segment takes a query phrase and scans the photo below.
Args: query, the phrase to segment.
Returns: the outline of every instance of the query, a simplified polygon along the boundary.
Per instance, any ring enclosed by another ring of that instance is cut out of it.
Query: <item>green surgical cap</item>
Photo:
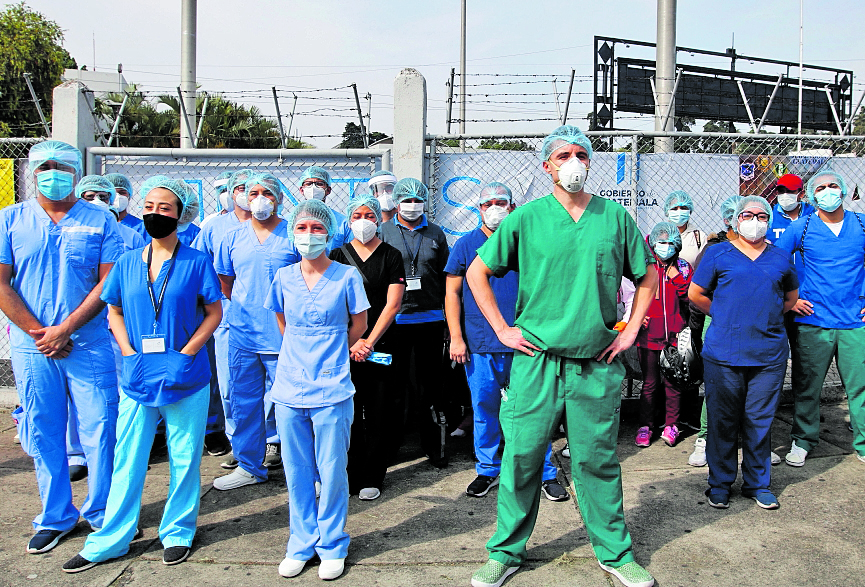
[[[407,199],[413,198],[417,198],[424,202],[428,201],[428,188],[420,181],[413,178],[405,178],[398,181],[394,187],[393,196],[398,204]]]
[[[728,198],[722,202],[720,207],[722,220],[728,227],[732,226],[732,220],[735,215],[735,211],[737,204],[744,198],[739,195],[735,195]]]
[[[671,222],[663,221],[656,224],[649,236],[648,241],[650,246],[654,247],[657,242],[662,241],[669,242],[673,244],[677,252],[680,252],[683,246],[681,236],[677,226]]]
[[[278,204],[282,202],[283,196],[282,186],[279,180],[273,175],[267,172],[262,172],[251,175],[245,182],[245,190],[248,195],[250,188],[256,185],[261,185],[275,196]]]
[[[327,233],[327,241],[330,242],[334,235],[337,221],[335,215],[325,203],[319,200],[312,199],[301,201],[291,212],[287,219],[289,230],[289,237],[293,242],[294,236],[294,229],[298,221],[305,218],[312,218],[322,223]]]
[[[304,181],[311,178],[324,180],[329,187],[331,183],[331,179],[329,173],[323,167],[317,166],[309,166],[300,177],[298,184],[301,187]]]
[[[694,207],[691,196],[686,192],[681,190],[677,190],[670,193],[665,200],[664,207],[664,213],[666,214],[671,208],[679,206],[685,206],[693,213]]]
[[[30,149],[28,159],[30,174],[34,173],[39,166],[49,161],[53,161],[74,168],[77,176],[83,174],[81,154],[79,150],[65,142],[53,140],[47,140],[35,145]]]
[[[815,194],[815,190],[818,186],[830,183],[836,183],[841,190],[841,196],[842,202],[846,197],[848,192],[846,183],[842,176],[833,170],[825,170],[817,173],[806,183],[806,195],[810,203],[816,207]]]
[[[99,175],[87,175],[82,178],[75,187],[75,198],[80,199],[82,194],[89,191],[96,192],[107,192],[109,195],[109,205],[113,205],[116,197],[116,191],[113,183],[103,176]]]
[[[162,175],[157,175],[149,178],[142,184],[139,190],[139,195],[144,199],[153,189],[162,188],[169,190],[177,196],[181,204],[181,208],[178,223],[181,224],[186,224],[194,220],[199,211],[199,204],[197,195],[184,181],[180,180],[172,179]]]
[[[369,194],[351,199],[346,210],[346,215],[351,223],[351,217],[357,208],[365,206],[375,213],[377,223],[381,223],[382,219],[381,207],[380,204],[376,198],[370,194]]]
[[[115,188],[121,188],[126,190],[129,195],[135,194],[134,193],[131,182],[125,175],[118,173],[109,173],[102,176],[107,179],[113,184]]]
[[[739,222],[738,217],[745,209],[755,206],[755,205],[763,209],[769,216],[769,225],[771,225],[772,219],[772,211],[769,202],[764,198],[760,196],[745,196],[737,203],[731,225],[733,227],[734,231],[738,233]]]
[[[541,161],[547,161],[554,151],[563,146],[570,144],[581,146],[585,149],[590,159],[592,158],[593,152],[592,146],[590,141],[577,126],[570,125],[564,125],[557,128],[549,135],[544,139],[540,154]]]
[[[512,204],[512,192],[506,185],[500,182],[493,181],[493,182],[488,183],[482,188],[477,203],[478,207],[479,206],[491,200],[505,198]]]

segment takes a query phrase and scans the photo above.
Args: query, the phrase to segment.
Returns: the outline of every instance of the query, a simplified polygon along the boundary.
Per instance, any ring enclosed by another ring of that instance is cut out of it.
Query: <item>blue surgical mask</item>
[[[36,174],[36,182],[38,191],[47,198],[54,201],[60,201],[71,195],[74,189],[75,177],[73,173],[63,171],[55,169],[50,169]]]
[[[690,210],[684,209],[686,210],[669,210],[667,214],[668,220],[678,227],[683,226],[688,223],[690,216]]]
[[[304,233],[294,235],[294,242],[295,246],[302,257],[310,260],[318,257],[325,252],[327,240],[327,235],[319,234],[312,234]]]
[[[841,190],[838,188],[832,188],[828,187],[819,192],[815,193],[814,197],[818,208],[829,213],[834,212],[841,204]]]
[[[660,259],[665,261],[672,257],[675,253],[675,246],[670,243],[656,243],[654,246],[655,253],[657,254]]]

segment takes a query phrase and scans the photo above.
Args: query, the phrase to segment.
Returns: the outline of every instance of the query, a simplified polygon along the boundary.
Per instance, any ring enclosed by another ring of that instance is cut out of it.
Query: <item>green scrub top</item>
[[[617,335],[613,328],[617,320],[616,296],[623,275],[636,282],[646,274],[647,266],[655,262],[634,220],[620,204],[593,195],[579,221],[575,222],[561,203],[551,194],[518,208],[508,216],[478,252],[478,256],[498,278],[511,270],[520,274],[515,325],[521,329],[525,338],[546,352],[569,358],[592,358],[608,346]]]

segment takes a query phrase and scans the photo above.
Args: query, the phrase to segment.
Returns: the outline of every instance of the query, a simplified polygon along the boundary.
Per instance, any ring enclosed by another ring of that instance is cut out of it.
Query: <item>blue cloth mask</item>
[[[75,181],[75,174],[55,169],[50,169],[36,174],[36,182],[38,191],[47,198],[54,201],[60,201],[70,196],[73,192]]]

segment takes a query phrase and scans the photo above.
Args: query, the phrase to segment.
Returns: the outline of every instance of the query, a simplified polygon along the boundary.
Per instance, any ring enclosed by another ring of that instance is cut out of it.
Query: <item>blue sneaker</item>
[[[764,509],[771,510],[778,509],[780,506],[776,497],[768,490],[762,490],[750,495],[746,496],[754,499],[758,506]]]
[[[704,492],[707,497],[710,506],[719,509],[725,509],[729,508],[729,493],[721,490],[712,489],[708,489]]]

